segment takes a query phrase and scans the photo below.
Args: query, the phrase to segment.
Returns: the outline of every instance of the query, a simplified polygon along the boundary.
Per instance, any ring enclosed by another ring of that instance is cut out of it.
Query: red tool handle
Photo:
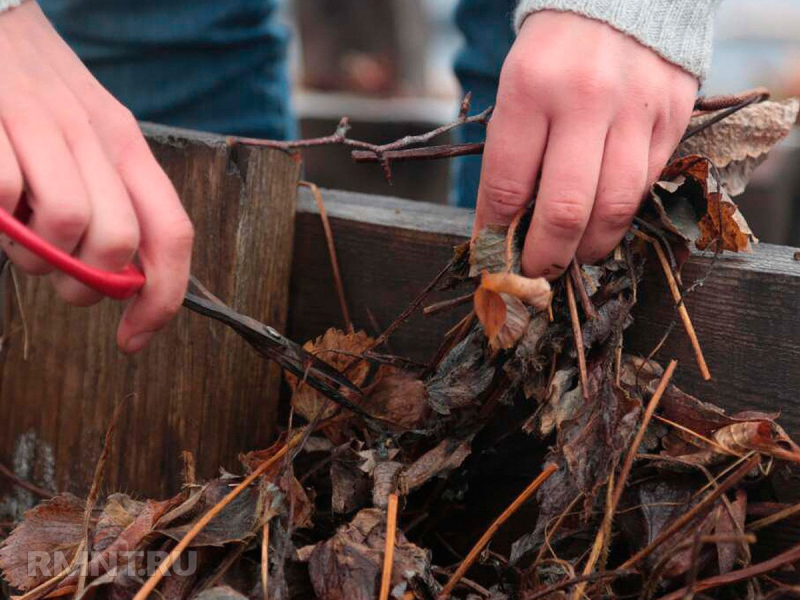
[[[130,264],[118,273],[114,273],[91,267],[41,238],[8,212],[0,208],[0,231],[38,256],[59,270],[98,292],[113,299],[122,300],[129,298],[139,291],[145,283],[145,276],[136,265]]]

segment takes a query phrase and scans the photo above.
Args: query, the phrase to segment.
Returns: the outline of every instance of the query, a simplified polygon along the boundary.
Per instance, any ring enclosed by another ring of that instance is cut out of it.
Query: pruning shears
[[[192,276],[189,289],[184,298],[183,305],[192,311],[218,321],[230,327],[261,355],[272,360],[342,406],[358,410],[358,406],[342,393],[344,388],[360,397],[364,396],[361,390],[344,374],[308,352],[300,345],[279,333],[275,329],[247,316],[238,313],[227,306],[210,292]],[[136,294],[146,283],[145,275],[138,266],[132,263],[119,272],[111,272],[92,267],[51,244],[29,229],[23,222],[4,210],[0,208],[0,232],[21,245],[60,271],[103,295],[116,300],[125,300]],[[6,258],[3,252],[0,261],[4,263]]]

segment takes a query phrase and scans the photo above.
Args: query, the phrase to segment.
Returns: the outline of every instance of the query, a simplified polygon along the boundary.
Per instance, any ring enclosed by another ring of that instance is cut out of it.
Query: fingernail
[[[145,332],[136,335],[129,339],[124,348],[125,352],[132,353],[136,353],[146,346],[150,339],[154,336],[155,332]]]

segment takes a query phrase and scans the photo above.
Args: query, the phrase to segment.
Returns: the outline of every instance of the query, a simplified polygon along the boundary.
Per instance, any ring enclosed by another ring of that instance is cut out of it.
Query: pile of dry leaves
[[[628,237],[602,265],[571,269],[554,285],[520,276],[520,244],[531,210],[521,213],[510,227],[489,227],[457,253],[432,288],[469,290],[475,309],[447,334],[437,355],[425,366],[382,354],[366,333],[330,330],[305,347],[347,375],[364,393],[342,392],[362,409],[356,415],[291,376],[293,426],[269,449],[242,455],[244,477],[225,473],[216,481],[196,482],[189,469],[184,491],[169,500],[140,500],[114,493],[96,508],[96,490],[87,502],[62,494],[29,511],[0,548],[0,567],[8,584],[25,600],[65,596],[123,598],[321,598],[333,600],[469,598],[473,599],[642,597],[681,598],[721,592],[732,598],[784,597],[800,581],[792,565],[800,560],[800,538],[762,549],[757,538],[800,510],[775,503],[771,491],[777,473],[800,461],[800,449],[779,426],[776,414],[749,412],[731,414],[687,394],[670,383],[676,364],[662,365],[624,351],[623,337],[645,268],[665,275],[699,364],[680,366],[709,372],[682,300],[681,267],[693,248],[710,252],[749,252],[756,240],[730,197],[742,191],[751,172],[796,121],[798,101],[753,103],[737,112],[715,106],[697,112],[688,136],[642,209]],[[31,553],[37,553],[42,569],[31,568]]]

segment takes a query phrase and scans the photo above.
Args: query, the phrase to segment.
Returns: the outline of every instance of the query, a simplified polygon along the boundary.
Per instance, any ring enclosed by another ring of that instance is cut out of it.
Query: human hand
[[[23,199],[33,212],[27,225],[38,235],[93,267],[119,272],[137,254],[148,281],[127,308],[118,327],[117,342],[124,351],[135,352],[144,347],[156,331],[163,327],[180,307],[188,281],[193,235],[193,228],[172,185],[152,155],[134,117],[98,83],[52,27],[35,2],[29,1],[0,15],[0,165],[0,208],[13,213]],[[75,305],[89,305],[101,300],[97,293],[56,271],[50,277],[60,297]],[[0,244],[14,264],[31,275],[45,275],[53,269],[33,254],[4,238]]]
[[[557,278],[574,258],[583,263],[594,263],[610,253],[625,235],[647,189],[665,165],[684,132],[690,118],[698,86],[696,78],[627,35],[602,22],[565,12],[543,11],[527,17],[502,69],[496,107],[487,130],[474,232],[491,223],[507,224],[533,197],[537,180],[541,174],[533,217],[525,239],[522,260],[524,274]]]

